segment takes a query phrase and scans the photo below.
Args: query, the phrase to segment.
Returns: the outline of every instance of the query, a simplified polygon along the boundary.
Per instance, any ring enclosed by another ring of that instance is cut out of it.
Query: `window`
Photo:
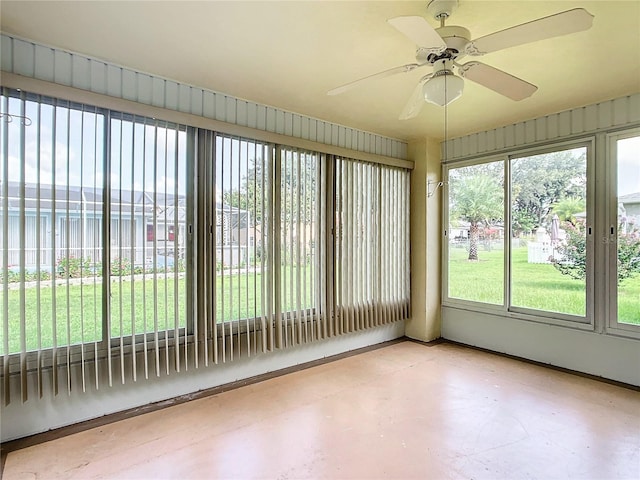
[[[320,185],[324,182],[324,172],[320,167],[326,163],[323,156],[312,152],[283,148],[280,152],[280,262],[280,303],[286,325],[285,341],[299,343],[307,339],[314,338],[317,326],[315,322],[316,316],[320,314],[320,298],[325,286],[320,284],[320,258],[325,243],[321,237],[321,226],[325,217],[320,204],[326,200]]]
[[[217,219],[215,244],[216,272],[214,278],[216,297],[215,323],[223,323],[260,318],[266,320],[269,308],[268,301],[269,275],[273,268],[267,252],[270,240],[269,227],[273,215],[272,182],[274,156],[272,145],[216,134],[215,143],[215,177],[212,181],[215,200],[213,217]],[[257,243],[250,244],[249,237],[258,237]],[[237,327],[228,326],[229,332],[239,332]]]
[[[17,122],[5,123],[2,143],[8,155],[4,162],[2,213],[6,234],[3,239],[3,280],[12,288],[5,288],[2,340],[0,344],[4,354],[52,349],[50,361],[57,362],[56,348],[64,348],[68,355],[78,351],[82,355],[112,348],[108,338],[117,338],[121,357],[128,337],[150,333],[164,339],[186,325],[186,301],[184,260],[187,250],[184,235],[173,239],[163,235],[149,240],[141,229],[149,222],[158,230],[185,222],[185,150],[186,132],[158,122],[147,123],[113,116],[108,121],[105,112],[94,108],[22,94],[3,97],[5,112],[27,115],[31,120],[31,127]],[[110,138],[110,147],[107,153],[106,138]],[[110,246],[106,253],[102,245]]]
[[[476,302],[511,312],[547,317],[563,321],[590,322],[588,296],[592,256],[589,239],[592,231],[588,203],[587,169],[589,148],[587,144],[543,151],[481,163],[447,166],[448,185],[446,262],[447,266],[445,302]],[[506,220],[504,216],[505,199],[509,200]]]
[[[640,332],[640,131],[636,128],[597,134],[591,138],[570,141],[487,159],[456,161],[445,165],[444,170],[449,199],[445,204],[446,242],[443,254],[445,262],[443,302],[449,306],[468,307],[513,318],[538,321],[638,338]],[[490,207],[501,202],[502,197],[507,200],[504,254],[495,254],[501,242],[482,244],[484,223],[501,233],[503,220]],[[485,213],[475,239],[466,203]],[[487,199],[497,186],[498,199],[492,202]],[[474,183],[483,185],[474,191]]]
[[[504,300],[504,243],[505,233],[503,216],[504,208],[504,162],[491,162],[483,164],[449,169],[449,196],[448,209],[449,215],[448,238],[448,280],[447,285],[449,298],[502,305]]]
[[[186,277],[189,273],[186,263],[191,247],[186,235],[188,193],[192,185],[187,172],[187,128],[164,122],[110,112],[108,136],[110,140],[105,214],[109,218],[108,246],[108,269],[111,281],[109,285],[109,332],[115,346],[119,347],[120,363],[124,364],[123,356],[127,349],[126,345],[142,342],[144,346],[141,360],[146,375],[150,368],[167,370],[173,362],[179,371],[181,360],[180,338],[187,326],[189,306]],[[168,351],[171,344],[173,355]]]
[[[5,355],[36,350],[49,349],[102,341],[102,311],[103,285],[100,247],[102,233],[95,220],[102,217],[101,204],[95,200],[102,196],[105,115],[101,110],[24,95],[2,96],[2,111],[27,116],[31,122],[27,129],[26,122],[2,122],[3,165],[1,179],[2,200],[0,207],[2,219],[2,277],[4,285],[2,300],[3,329],[1,333],[0,351]]]
[[[200,322],[198,335],[202,336],[205,347],[202,352],[203,360],[217,362],[242,354],[250,354],[321,338],[322,323],[331,320],[323,315],[320,303],[326,289],[321,280],[321,259],[326,243],[322,235],[325,231],[326,211],[322,207],[326,197],[325,184],[327,157],[319,153],[276,146],[247,139],[212,133],[203,130],[199,132],[199,141],[203,146],[200,152],[200,167],[206,172],[200,186],[206,197],[216,200],[204,206],[202,222],[209,225],[207,238],[203,238],[207,257],[216,261],[203,272],[203,292],[212,292],[211,297],[199,301],[205,320]]]
[[[510,285],[512,307],[552,312],[582,317],[586,317],[586,270],[588,263],[587,254],[587,176],[586,147],[570,149],[510,159],[511,226]]]
[[[100,384],[105,377],[109,384],[216,363],[406,318],[409,311],[409,176],[408,170],[248,139],[3,88],[0,98],[1,112],[13,121],[1,123],[0,214],[1,275],[0,316],[0,352],[5,388],[10,374],[20,373],[22,385],[27,385],[28,370],[35,370],[39,387],[50,383],[55,394],[64,383],[68,391]]]
[[[609,227],[610,233],[609,251],[610,267],[611,312],[609,327],[634,331],[640,326],[640,136],[637,131],[613,136],[610,145],[613,161],[611,165],[613,181],[614,202],[611,206]]]

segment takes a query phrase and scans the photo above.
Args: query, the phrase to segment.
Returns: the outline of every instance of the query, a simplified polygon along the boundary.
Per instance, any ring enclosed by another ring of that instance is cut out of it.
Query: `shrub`
[[[186,263],[184,259],[180,258],[178,258],[177,261],[177,271],[180,272],[185,272],[186,270]]]
[[[618,283],[627,278],[640,274],[640,236],[625,235],[618,238],[618,259],[617,263]]]
[[[563,260],[554,262],[554,266],[562,273],[575,279],[584,280],[586,277],[586,236],[576,227],[567,222],[564,227],[567,234],[565,243],[558,246],[557,250],[564,258]],[[631,234],[623,235],[619,236],[617,244],[618,262],[617,261],[618,281],[618,285],[624,280],[634,276],[640,274],[640,238],[637,231]]]
[[[130,259],[116,257],[111,260],[110,270],[111,276],[117,276],[130,275],[132,271],[132,265]]]
[[[566,239],[565,243],[558,246],[557,251],[563,260],[554,262],[554,266],[563,274],[567,275],[575,279],[582,280],[586,279],[586,235],[577,228],[570,224],[565,223]]]
[[[68,256],[59,258],[56,263],[56,268],[57,276],[63,278],[79,278],[88,274],[90,270],[90,264],[89,259],[84,259],[81,257]]]
[[[18,273],[14,271],[10,270],[8,270],[7,275],[7,283],[13,283],[18,282],[20,281],[20,277]],[[0,284],[5,284],[4,271],[2,268],[0,271]]]
[[[100,263],[94,263],[90,266],[93,276],[98,277],[102,277],[102,264]]]
[[[20,273],[13,270],[8,271],[7,279],[8,283],[16,283],[20,282]],[[34,271],[26,271],[24,276],[25,278],[25,282],[33,282],[38,280],[38,272]],[[39,275],[41,281],[46,281],[51,279],[51,274],[46,270],[41,270]],[[0,284],[4,284],[4,273],[2,269],[0,269]]]
[[[38,279],[38,272],[34,271],[30,272],[26,272],[25,275],[25,281],[30,282],[37,281]],[[49,272],[45,270],[41,270],[39,273],[39,280],[42,281],[46,281],[51,279],[51,276]]]

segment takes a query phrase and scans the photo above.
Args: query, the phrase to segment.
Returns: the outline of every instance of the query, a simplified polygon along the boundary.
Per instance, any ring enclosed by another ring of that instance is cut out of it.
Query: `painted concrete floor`
[[[5,480],[38,478],[91,479],[106,478],[149,479],[177,478],[181,479],[418,478],[441,479],[591,479],[640,478],[640,392],[447,343],[429,346],[407,341],[309,369],[103,426],[10,453],[4,469]]]

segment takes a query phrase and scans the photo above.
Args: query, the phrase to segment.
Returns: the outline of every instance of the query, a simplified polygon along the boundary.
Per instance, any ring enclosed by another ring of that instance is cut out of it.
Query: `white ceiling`
[[[419,78],[426,73],[420,70],[375,81],[335,97],[326,96],[327,90],[367,75],[414,61],[414,44],[386,23],[387,18],[403,15],[423,15],[436,27],[438,22],[426,16],[426,0],[414,2],[330,2],[326,1],[252,2],[126,2],[106,1],[64,2],[54,1],[38,2],[1,0],[1,31],[49,45],[260,103],[400,139],[443,136],[444,109],[426,104],[417,118],[402,122],[397,118]],[[480,60],[537,85],[539,89],[532,97],[516,103],[467,80],[463,97],[449,106],[449,138],[633,93],[640,92],[640,1],[492,1],[462,0],[447,24],[465,26],[475,38],[524,22],[577,7],[585,8],[596,17],[590,30],[485,55]]]

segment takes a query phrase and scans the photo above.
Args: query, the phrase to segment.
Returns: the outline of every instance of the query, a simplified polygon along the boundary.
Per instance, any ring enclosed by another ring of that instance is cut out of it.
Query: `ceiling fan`
[[[400,120],[409,119],[417,115],[425,101],[441,106],[447,105],[461,96],[466,78],[515,101],[522,100],[530,96],[537,90],[536,86],[496,68],[473,60],[462,64],[458,61],[466,55],[473,57],[519,45],[590,29],[594,17],[584,9],[576,8],[512,27],[472,40],[469,30],[460,26],[445,26],[445,21],[457,5],[459,0],[431,0],[427,7],[427,12],[441,23],[436,30],[421,16],[402,16],[389,19],[388,23],[417,44],[416,62],[389,69],[346,84],[329,91],[327,95],[337,95],[368,81],[411,71],[421,67],[431,67],[433,71],[421,78],[400,115]]]

